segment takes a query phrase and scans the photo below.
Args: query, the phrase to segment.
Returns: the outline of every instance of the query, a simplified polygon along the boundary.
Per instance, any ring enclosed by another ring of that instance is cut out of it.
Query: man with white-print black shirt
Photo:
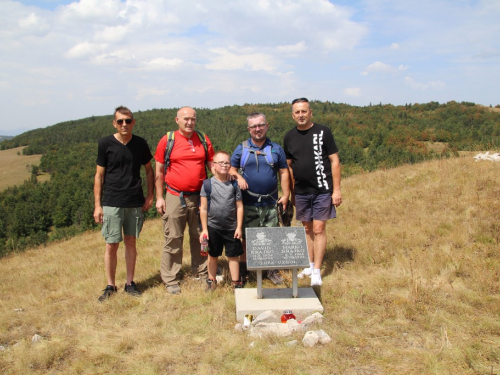
[[[305,97],[292,101],[292,117],[297,125],[284,136],[284,149],[292,180],[291,199],[296,208],[296,219],[301,221],[305,228],[310,266],[301,272],[298,277],[311,276],[311,286],[322,285],[322,281],[320,271],[326,248],[327,239],[325,230],[327,220],[337,217],[335,207],[339,206],[342,201],[340,186],[341,173],[338,152],[332,133],[328,127],[312,122],[312,112],[309,102]]]

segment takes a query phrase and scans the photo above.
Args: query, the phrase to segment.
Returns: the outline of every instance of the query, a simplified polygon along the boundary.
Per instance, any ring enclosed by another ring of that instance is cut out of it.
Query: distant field
[[[12,149],[0,151],[0,192],[11,186],[20,185],[26,180],[30,179],[31,165],[38,165],[42,155],[30,155],[28,156],[22,155],[22,147]],[[51,177],[45,173],[37,177],[39,181],[48,181]]]

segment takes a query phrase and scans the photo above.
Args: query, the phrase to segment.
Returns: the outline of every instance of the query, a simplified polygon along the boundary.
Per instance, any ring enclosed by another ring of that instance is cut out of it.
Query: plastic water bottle
[[[293,314],[291,310],[285,310],[283,315],[281,317],[281,322],[286,324],[287,320],[293,319],[296,319],[295,315]]]
[[[208,254],[209,247],[208,246],[208,239],[206,235],[204,235],[201,244],[201,256],[207,256]]]

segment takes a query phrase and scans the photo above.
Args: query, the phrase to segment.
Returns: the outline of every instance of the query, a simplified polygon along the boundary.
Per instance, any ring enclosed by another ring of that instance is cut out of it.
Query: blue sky
[[[78,1],[38,0],[0,0],[0,100],[3,117],[0,127],[0,135],[14,134],[23,130],[48,126],[63,121],[111,113],[117,105],[126,105],[134,111],[156,108],[174,108],[185,105],[212,108],[236,104],[289,102],[298,96],[362,106],[380,102],[394,104],[459,101],[469,101],[485,105],[500,105],[500,1],[434,0],[361,0],[355,1],[339,0],[204,0],[82,0]]]

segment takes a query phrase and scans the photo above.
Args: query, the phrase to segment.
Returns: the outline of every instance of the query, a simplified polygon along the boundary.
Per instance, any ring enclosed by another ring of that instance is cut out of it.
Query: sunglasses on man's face
[[[118,125],[123,125],[124,122],[128,125],[132,124],[133,120],[134,119],[128,118],[126,119],[121,119],[115,120]]]

